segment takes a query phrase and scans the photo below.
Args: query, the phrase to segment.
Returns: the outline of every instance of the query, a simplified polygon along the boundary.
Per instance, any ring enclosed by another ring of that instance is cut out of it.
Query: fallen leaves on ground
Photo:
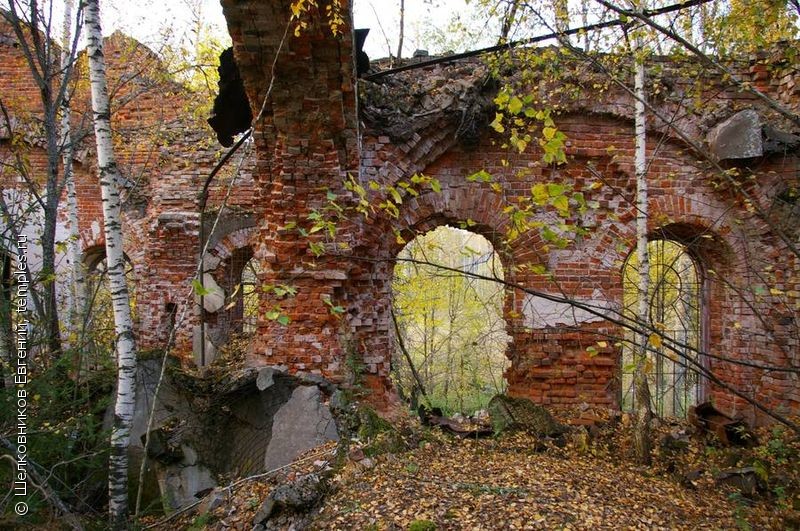
[[[426,520],[433,522],[437,529],[618,529],[623,528],[728,529],[737,527],[737,506],[718,490],[689,490],[666,478],[648,475],[648,470],[570,451],[536,452],[537,441],[523,433],[498,439],[476,440],[443,439],[404,454],[380,456],[374,469],[363,470],[351,463],[335,480],[335,491],[311,525],[318,529],[408,529],[412,522]],[[758,528],[780,528],[780,524],[765,513],[752,515]]]
[[[353,440],[341,467],[330,480],[330,492],[316,514],[293,521],[302,528],[319,529],[420,530],[485,529],[791,529],[797,520],[797,488],[800,475],[795,458],[800,452],[800,441],[785,432],[780,437],[776,428],[763,428],[755,432],[761,444],[749,449],[722,446],[713,438],[692,432],[676,450],[664,445],[665,436],[677,436],[691,429],[685,422],[661,422],[654,431],[655,446],[653,467],[638,467],[630,461],[631,436],[628,417],[608,410],[576,408],[553,411],[558,420],[576,426],[586,426],[586,437],[571,437],[564,448],[522,432],[478,440],[449,436],[436,429],[413,428],[423,440],[417,449],[365,458],[363,449],[371,442]],[[252,530],[254,516],[272,489],[282,482],[319,472],[333,462],[336,444],[331,443],[304,453],[295,465],[268,477],[244,481],[227,491],[225,503],[207,514],[185,512],[157,529]],[[747,466],[760,462],[769,473],[768,487],[751,501],[713,480],[716,472],[727,467]],[[292,520],[271,521],[270,529],[286,528]],[[782,500],[774,494],[782,489]]]

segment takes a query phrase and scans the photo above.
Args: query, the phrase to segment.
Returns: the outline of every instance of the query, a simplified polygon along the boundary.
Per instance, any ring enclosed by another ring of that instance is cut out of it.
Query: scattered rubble
[[[740,419],[735,419],[719,411],[708,401],[689,408],[689,420],[691,424],[703,432],[713,433],[721,443],[726,446],[734,445],[747,447],[757,444],[755,437],[747,423]]]
[[[496,395],[488,404],[488,410],[495,433],[499,433],[510,430],[520,430],[534,435],[551,437],[561,435],[568,431],[567,427],[557,422],[546,408],[524,398],[511,397],[504,395]]]

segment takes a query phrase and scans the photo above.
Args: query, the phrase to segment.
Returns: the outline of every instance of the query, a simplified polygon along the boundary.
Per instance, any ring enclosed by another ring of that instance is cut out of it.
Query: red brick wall
[[[371,400],[382,406],[394,400],[389,379],[394,338],[390,320],[392,271],[401,245],[392,231],[398,228],[406,239],[441,225],[472,221],[471,230],[483,234],[501,254],[507,280],[538,292],[601,302],[612,312],[622,305],[622,265],[634,244],[632,101],[620,90],[588,95],[566,107],[556,124],[568,137],[568,163],[558,168],[544,167],[536,148],[519,154],[502,147],[502,139],[486,130],[477,147],[468,150],[457,144],[453,120],[432,121],[404,140],[395,142],[382,130],[358,123],[349,16],[345,11],[344,36],[333,36],[324,21],[325,6],[307,16],[308,28],[281,43],[290,10],[282,1],[223,0],[223,6],[254,115],[264,110],[256,124],[253,145],[232,188],[229,169],[212,185],[205,221],[209,228],[223,200],[232,206],[209,241],[211,253],[205,264],[221,284],[231,284],[232,260],[251,250],[262,265],[264,283],[296,287],[295,297],[262,296],[263,315],[277,307],[292,319],[288,327],[262,317],[247,363],[277,365],[373,389]],[[209,129],[186,112],[193,96],[166,76],[155,55],[119,35],[108,40],[112,77],[119,85],[115,116],[121,164],[128,178],[139,183],[143,204],[127,209],[126,250],[136,267],[140,347],[163,348],[169,332],[169,307],[188,316],[179,327],[175,352],[188,363],[198,353],[192,343],[200,317],[190,287],[199,254],[198,193],[219,152]],[[708,165],[675,135],[655,124],[649,137],[651,232],[687,243],[703,274],[706,346],[713,355],[777,366],[798,366],[798,260],[730,188],[716,186]],[[544,326],[525,319],[534,298],[510,289],[504,313],[513,339],[506,352],[512,363],[506,374],[510,393],[548,404],[588,403],[618,405],[620,351],[609,338],[621,335],[619,326],[600,320]],[[503,207],[537,183],[558,181],[584,188],[600,174],[606,186],[585,194],[601,206],[581,219],[592,231],[564,249],[550,249],[534,230],[505,247],[503,243],[507,222]],[[420,171],[441,181],[442,191],[405,197],[397,220],[380,211],[340,222],[335,243],[319,258],[309,250],[309,240],[286,226],[292,222],[308,228],[307,215],[326,206],[328,192],[336,193],[339,204],[353,205],[341,182],[349,174],[366,187],[370,180],[390,186]],[[724,385],[705,384],[707,393],[721,409],[767,420],[723,386],[728,385],[771,406],[800,413],[798,374],[753,369],[711,358],[706,362]],[[781,188],[798,181],[799,158],[792,154],[764,158],[745,187],[759,206],[768,211]],[[102,243],[99,196],[94,175],[90,142],[79,156],[78,185],[84,246]],[[753,106],[770,116],[751,96],[709,85],[705,108],[722,114],[714,121],[701,113],[681,116],[681,126],[698,140],[726,113]],[[3,44],[0,85],[18,96],[12,112],[29,120],[38,106],[18,51]],[[799,108],[796,76],[762,68],[757,59],[738,68],[761,88],[795,110]],[[467,182],[465,177],[484,168],[502,185],[499,193],[486,184]],[[545,265],[552,277],[514,268],[529,263]],[[42,166],[42,152],[34,140],[29,150],[33,167]],[[85,85],[74,100],[76,109],[86,109]],[[655,100],[663,112],[675,111],[669,98]],[[346,309],[341,318],[330,313],[327,300]],[[600,341],[608,342],[595,356],[585,350]],[[209,326],[219,326],[226,317],[208,316]],[[130,65],[140,65],[133,79],[124,74]],[[361,375],[350,374],[356,366],[364,367]],[[408,75],[429,75],[425,69]],[[677,88],[690,82],[676,79]]]

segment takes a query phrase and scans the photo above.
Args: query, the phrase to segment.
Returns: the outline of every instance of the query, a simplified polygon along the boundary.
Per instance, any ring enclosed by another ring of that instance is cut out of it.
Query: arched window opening
[[[689,407],[699,402],[701,391],[700,380],[691,363],[700,363],[698,352],[702,349],[701,289],[702,279],[695,261],[683,244],[670,240],[655,240],[648,243],[650,270],[648,298],[650,311],[649,319],[652,326],[660,330],[666,339],[660,346],[649,345],[648,359],[646,369],[652,400],[653,411],[661,416],[686,417]],[[621,405],[624,410],[631,410],[635,407],[633,385],[635,334],[626,330],[622,356],[622,394]],[[624,311],[627,317],[635,319],[637,311],[638,261],[635,251],[629,257],[625,264],[623,276],[623,292]]]
[[[503,279],[503,270],[499,257],[488,240],[479,235],[463,230],[443,226],[412,239],[398,255],[393,281],[393,311],[397,319],[397,344],[394,349],[392,377],[400,395],[414,402],[414,398],[421,400],[417,382],[408,360],[412,363],[429,400],[429,405],[442,408],[445,412],[470,414],[484,407],[495,394],[504,392],[506,385],[503,374],[509,363],[505,353],[509,338],[503,316],[504,288],[501,283],[470,277],[468,273]],[[438,265],[460,270],[465,273],[444,270]]]
[[[245,265],[242,271],[241,280],[242,308],[242,333],[248,336],[252,335],[256,332],[259,307],[259,302],[257,288],[259,284],[259,275],[261,271],[259,263],[255,258],[251,258]]]
[[[83,257],[86,265],[87,306],[83,316],[83,327],[77,332],[83,336],[78,338],[79,344],[85,345],[85,351],[91,355],[88,360],[90,369],[95,368],[114,356],[116,336],[111,292],[109,286],[107,261],[104,248],[100,247],[88,250]],[[133,265],[129,258],[125,255],[125,276],[128,289],[132,318],[136,319],[135,286],[133,279]]]
[[[236,248],[225,261],[219,265],[213,276],[225,295],[224,304],[217,311],[204,313],[206,337],[215,350],[219,348],[219,354],[229,360],[243,356],[257,328],[258,304],[258,292],[260,268],[259,261],[253,257],[252,247]],[[209,363],[218,357],[217,353],[206,350],[206,359]]]

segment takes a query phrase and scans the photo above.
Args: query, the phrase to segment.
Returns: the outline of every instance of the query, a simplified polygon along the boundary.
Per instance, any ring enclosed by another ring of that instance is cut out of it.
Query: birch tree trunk
[[[135,383],[136,367],[135,344],[125,273],[120,212],[119,172],[113,150],[110,121],[110,112],[100,19],[99,0],[85,0],[85,20],[90,76],[93,117],[103,209],[108,281],[112,299],[115,326],[118,376],[114,423],[111,436],[111,449],[109,479],[109,509],[113,529],[123,529],[127,528],[128,502],[128,449],[135,402]]]
[[[83,330],[82,323],[83,313],[86,308],[86,292],[83,260],[80,242],[80,235],[78,221],[78,206],[73,171],[73,158],[74,152],[71,134],[71,122],[70,94],[67,88],[61,104],[61,133],[63,146],[62,154],[64,177],[67,195],[69,230],[69,252],[72,265],[73,294],[70,315],[71,329],[76,331]],[[65,74],[71,71],[70,64],[72,60],[71,51],[71,24],[73,4],[73,0],[66,0],[64,4],[64,15],[61,60],[62,71],[65,75],[63,83],[67,84],[68,80]],[[83,367],[83,356],[79,355],[76,369],[79,375]]]
[[[552,0],[552,6],[554,13],[554,20],[556,31],[560,33],[565,32],[570,29],[570,21],[569,4],[568,0]],[[571,43],[571,39],[569,35],[563,35],[562,37],[567,43]]]
[[[648,228],[648,200],[647,177],[645,103],[645,71],[641,37],[636,38],[635,62],[635,170],[637,193],[636,203],[637,211],[636,227],[637,239],[638,278],[637,297],[637,318],[640,327],[649,322],[650,307],[648,298],[649,280]],[[643,464],[650,464],[651,446],[649,425],[652,415],[650,404],[650,395],[646,371],[648,335],[639,334],[635,346],[635,365],[633,377],[635,404],[635,414],[633,439],[637,460]]]
[[[399,32],[399,36],[397,54],[396,58],[398,62],[401,60],[404,40],[404,21],[405,13],[404,4],[405,4],[404,0],[400,0],[400,9]]]

